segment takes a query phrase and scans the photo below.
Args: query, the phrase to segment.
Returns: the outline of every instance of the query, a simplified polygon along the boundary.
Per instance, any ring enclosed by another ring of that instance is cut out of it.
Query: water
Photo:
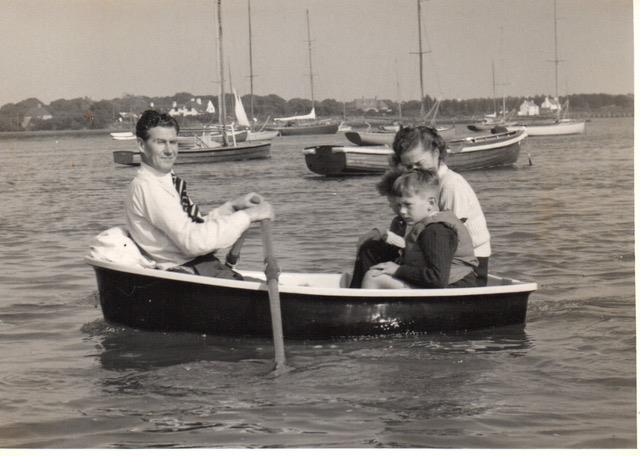
[[[494,273],[539,283],[539,290],[531,296],[526,328],[455,334],[428,334],[331,341],[297,341],[285,343],[291,371],[279,376],[270,375],[272,348],[269,340],[144,332],[105,323],[96,301],[96,284],[92,269],[82,262],[91,238],[103,229],[123,223],[122,204],[126,187],[136,170],[113,165],[110,151],[123,145],[106,136],[0,139],[0,191],[4,196],[0,211],[0,260],[4,266],[0,281],[0,447],[107,448],[219,447],[622,448],[636,448],[636,399],[633,200],[633,123],[631,119],[598,119],[589,124],[583,136],[528,138],[515,168],[464,173],[480,198],[492,235],[493,254],[490,267]],[[350,267],[358,235],[374,226],[387,225],[392,215],[375,189],[376,176],[339,179],[316,177],[307,170],[300,150],[307,145],[346,142],[340,135],[276,138],[271,160],[185,167],[177,169],[190,183],[190,194],[207,208],[241,192],[260,191],[275,204],[274,245],[282,270],[336,272]],[[245,242],[239,266],[248,269],[262,269],[260,236],[256,229]]]

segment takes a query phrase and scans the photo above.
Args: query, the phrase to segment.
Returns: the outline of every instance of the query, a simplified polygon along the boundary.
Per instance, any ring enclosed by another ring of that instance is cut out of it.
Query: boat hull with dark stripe
[[[447,166],[456,171],[464,171],[478,169],[512,166],[516,163],[519,157],[521,142],[527,135],[525,130],[515,130],[509,132],[465,138],[455,139],[448,142],[449,150],[447,157]],[[390,159],[393,151],[385,146],[339,146],[324,145],[310,147],[303,150],[308,169],[314,173],[326,176],[341,176],[371,174],[379,174],[385,172],[390,166]]]
[[[265,142],[263,143],[245,143],[237,146],[191,149],[183,150],[178,153],[178,157],[176,161],[177,165],[191,164],[210,163],[229,161],[237,161],[259,159],[266,159],[271,157],[271,143]],[[136,166],[140,166],[140,153],[131,151],[113,151],[114,162],[121,165]]]
[[[311,125],[299,125],[295,126],[281,127],[277,129],[280,133],[281,136],[307,135],[330,134],[334,134],[338,131],[339,123],[323,123],[325,124]]]
[[[280,278],[280,297],[284,336],[288,338],[309,339],[376,335],[413,332],[458,331],[517,325],[525,326],[528,297],[537,287],[535,283],[526,283],[491,276],[488,287],[426,290],[371,290],[339,288],[339,274],[283,274]],[[133,267],[87,259],[96,272],[100,303],[105,320],[136,328],[159,331],[183,331],[218,335],[271,337],[271,328],[268,291],[265,283],[254,281],[238,281],[203,277],[186,274]],[[244,270],[243,275],[264,280],[264,274]]]

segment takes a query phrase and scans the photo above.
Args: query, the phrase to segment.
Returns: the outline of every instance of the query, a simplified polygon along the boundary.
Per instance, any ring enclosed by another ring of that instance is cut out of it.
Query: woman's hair
[[[136,124],[136,136],[140,138],[144,141],[148,140],[149,135],[148,131],[152,128],[160,126],[161,127],[174,127],[177,133],[179,133],[179,126],[177,120],[168,114],[159,112],[154,110],[145,110],[142,114]]]
[[[385,172],[381,179],[376,185],[377,190],[381,196],[399,196],[394,193],[393,188],[394,183],[398,177],[399,177],[403,174],[403,170],[398,168],[393,168]]]
[[[394,181],[392,189],[394,195],[399,196],[414,195],[420,192],[420,191],[435,187],[436,189],[439,188],[439,180],[437,174],[436,174],[429,170],[424,170],[416,169],[403,174]]]
[[[439,151],[439,162],[445,162],[447,155],[447,148],[445,140],[439,134],[435,128],[427,126],[417,126],[415,127],[402,127],[397,133],[393,142],[393,146],[394,153],[391,157],[391,163],[397,165],[401,163],[402,154],[420,145],[422,145],[426,150]]]

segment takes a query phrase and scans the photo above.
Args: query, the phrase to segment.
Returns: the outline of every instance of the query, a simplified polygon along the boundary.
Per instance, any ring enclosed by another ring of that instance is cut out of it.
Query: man
[[[205,216],[201,215],[186,193],[186,187],[183,181],[172,173],[172,169],[178,155],[178,137],[179,127],[177,121],[169,115],[152,110],[146,110],[136,124],[136,134],[142,162],[139,171],[129,186],[125,206],[126,222],[129,233],[141,250],[154,260],[160,269],[173,270],[187,270],[196,274],[214,277],[242,279],[240,275],[219,261],[213,254],[215,250],[231,246],[248,228],[251,222],[275,218],[272,206],[258,194],[250,193],[225,203]]]

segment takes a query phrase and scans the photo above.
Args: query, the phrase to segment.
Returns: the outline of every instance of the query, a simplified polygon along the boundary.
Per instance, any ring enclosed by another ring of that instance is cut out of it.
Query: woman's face
[[[437,170],[439,165],[439,150],[425,149],[421,143],[415,147],[403,153],[400,160],[402,165],[409,170],[417,169],[426,170]]]

